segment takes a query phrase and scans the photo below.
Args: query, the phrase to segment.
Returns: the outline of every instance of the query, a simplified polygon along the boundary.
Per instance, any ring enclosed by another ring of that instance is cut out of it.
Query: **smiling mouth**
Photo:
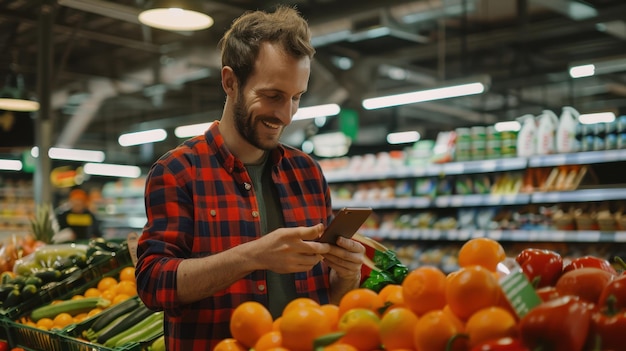
[[[273,129],[280,129],[281,125],[281,124],[270,123],[270,122],[264,120],[264,121],[261,122],[267,127]]]

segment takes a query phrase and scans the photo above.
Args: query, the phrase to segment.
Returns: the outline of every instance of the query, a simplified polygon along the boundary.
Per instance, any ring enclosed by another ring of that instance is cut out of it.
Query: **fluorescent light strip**
[[[14,160],[0,159],[0,170],[8,170],[19,171],[23,168],[22,162],[18,160]]]
[[[572,78],[578,78],[587,77],[595,75],[595,65],[593,64],[585,64],[587,65],[574,66],[569,69],[569,73]]]
[[[419,140],[421,136],[419,132],[415,131],[407,131],[403,132],[389,133],[386,139],[389,144],[398,144],[415,142]]]
[[[154,129],[152,130],[122,134],[118,139],[118,143],[122,146],[130,146],[157,142],[165,140],[167,137],[167,132],[163,129]]]
[[[366,109],[370,110],[375,109],[402,105],[435,100],[456,97],[479,94],[485,91],[485,87],[484,84],[476,82],[477,83],[471,83],[439,88],[425,90],[407,93],[398,94],[379,97],[366,99],[362,101],[362,106]]]
[[[195,136],[203,134],[212,124],[214,122],[210,122],[206,123],[195,124],[176,127],[174,132],[175,136],[179,138],[186,138]]]
[[[295,115],[292,117],[292,121],[312,118],[319,117],[333,116],[339,114],[340,110],[340,106],[336,104],[325,104],[323,105],[319,105],[299,108]]]
[[[4,98],[0,98],[0,109],[8,111],[27,112],[37,111],[41,108],[39,102],[29,100],[21,99]]]
[[[116,177],[134,178],[138,178],[141,174],[141,169],[136,166],[123,165],[115,164],[93,163],[86,163],[83,168],[85,174]]]
[[[494,127],[497,132],[514,131],[518,131],[521,129],[521,125],[519,122],[515,121],[507,121],[505,122],[501,122],[495,123]]]
[[[213,18],[205,14],[199,12],[177,8],[160,8],[143,11],[138,17],[140,22],[151,27],[167,30],[178,31],[193,31],[205,29],[211,27],[214,22]]]
[[[615,119],[615,114],[612,112],[600,112],[602,113],[581,114],[579,117],[579,122],[582,124],[609,123],[613,122]]]
[[[62,148],[53,147],[49,149],[48,154],[51,159],[68,160],[74,161],[93,162],[100,162],[104,161],[105,157],[105,153],[101,151],[87,150],[76,149]]]

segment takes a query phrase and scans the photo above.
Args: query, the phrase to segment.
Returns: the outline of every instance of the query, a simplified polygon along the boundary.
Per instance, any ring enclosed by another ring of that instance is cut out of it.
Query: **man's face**
[[[277,146],[285,127],[291,123],[291,119],[298,109],[301,96],[306,90],[310,72],[310,61],[308,57],[296,59],[284,54],[279,47],[267,43],[262,45],[252,74],[245,85],[240,87],[234,102],[234,119],[237,130],[244,139],[256,148],[263,150],[271,150]]]

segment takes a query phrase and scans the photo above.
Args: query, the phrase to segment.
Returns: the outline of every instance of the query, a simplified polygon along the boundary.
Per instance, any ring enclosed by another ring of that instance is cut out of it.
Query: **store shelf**
[[[359,230],[364,235],[372,238],[394,240],[429,240],[438,241],[442,240],[453,241],[465,241],[471,238],[482,237],[488,237],[498,241],[519,242],[565,242],[596,243],[600,242],[611,243],[622,243],[626,242],[626,231],[605,232],[599,231],[570,231],[548,230],[469,230],[457,229],[449,230],[427,229],[393,229],[387,230],[369,229]]]
[[[531,197],[531,203],[550,203],[573,202],[589,202],[598,201],[621,200],[626,199],[626,188],[608,188],[604,189],[588,189],[568,191],[558,192],[543,192],[533,193]]]
[[[565,154],[559,154],[539,156],[534,156],[528,159],[528,167],[543,167],[569,165],[591,164],[598,163],[604,163],[626,161],[626,150],[607,150],[603,151],[593,151]]]

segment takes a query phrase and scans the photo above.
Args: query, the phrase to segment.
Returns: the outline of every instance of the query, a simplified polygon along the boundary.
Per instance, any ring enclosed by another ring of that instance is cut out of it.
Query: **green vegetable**
[[[140,301],[135,298],[130,298],[100,313],[91,326],[90,329],[95,332],[99,331],[111,323],[120,316],[127,313],[132,311],[137,310],[140,305]]]
[[[162,335],[160,336],[152,342],[149,348],[149,351],[166,351],[164,336],[165,335]]]
[[[68,313],[73,316],[77,314],[87,312],[97,307],[101,308],[105,308],[110,305],[110,301],[99,297],[89,297],[75,300],[66,300],[55,304],[51,304],[39,307],[32,311],[30,316],[32,321],[36,322],[43,318],[53,318],[61,313]]]
[[[141,304],[139,308],[133,312],[128,317],[121,320],[117,320],[113,327],[105,332],[103,332],[97,337],[97,342],[101,344],[105,344],[108,340],[114,337],[120,333],[131,328],[151,316],[154,312],[148,309],[145,305]]]
[[[391,250],[383,251],[376,250],[374,254],[373,261],[375,264],[381,271],[373,270],[368,278],[363,283],[361,287],[370,289],[378,292],[385,286],[391,284],[401,284],[409,271],[407,266],[401,263],[401,262],[397,257],[395,252]]]
[[[108,347],[118,347],[130,342],[139,342],[148,340],[157,336],[163,329],[163,311],[158,312],[152,312],[148,317],[143,319],[138,323],[111,338],[107,340],[103,344]]]

